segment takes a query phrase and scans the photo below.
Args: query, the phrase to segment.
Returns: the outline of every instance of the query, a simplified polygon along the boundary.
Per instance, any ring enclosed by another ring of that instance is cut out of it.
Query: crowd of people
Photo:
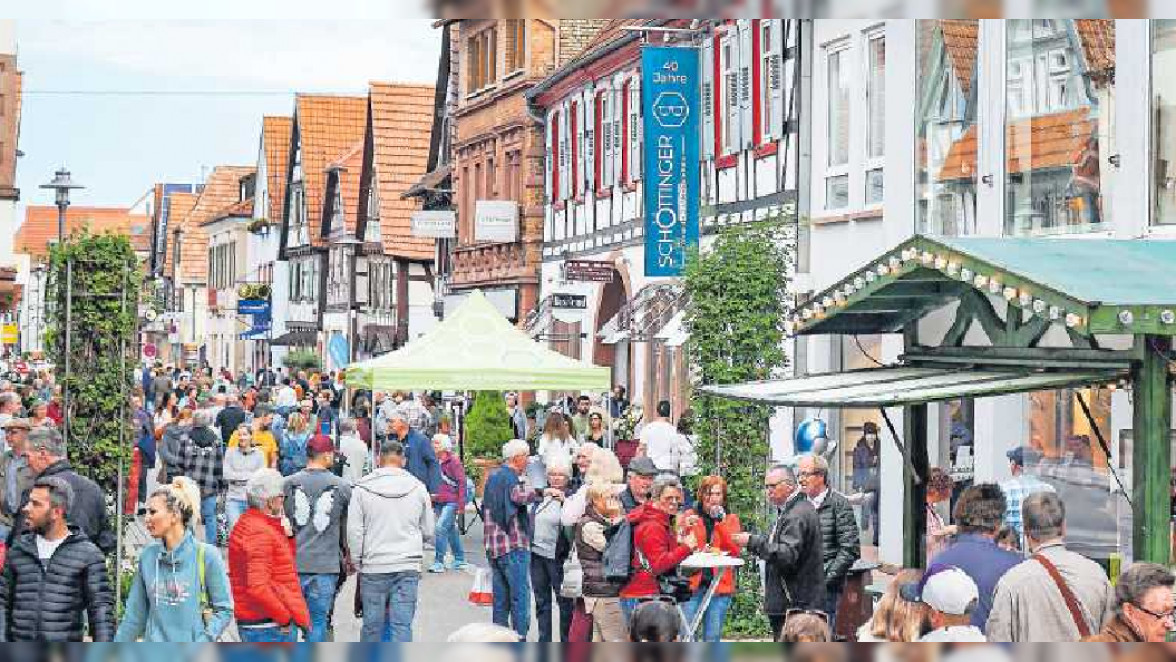
[[[469,560],[459,520],[477,510],[492,596],[490,615],[497,635],[543,642],[719,641],[741,583],[735,565],[700,565],[697,558],[723,556],[763,563],[764,613],[778,642],[833,642],[849,576],[861,557],[863,528],[851,499],[832,488],[826,457],[808,454],[766,470],[763,485],[769,516],[761,531],[744,527],[749,513],[730,512],[725,477],[700,474],[688,414],[673,423],[670,403],[661,401],[638,431],[636,455],[622,458],[612,447],[613,422],[630,406],[620,388],[607,399],[580,398],[528,411],[515,393],[504,399],[515,439],[503,439],[500,464],[484,477],[481,502],[474,503],[475,486],[455,448],[452,420],[430,394],[351,392],[341,375],[277,371],[245,377],[152,367],[131,400],[137,438],[130,502],[151,542],[138,551],[124,604],[117,606],[106,562],[116,546],[105,493],[69,465],[51,374],[23,386],[0,382],[0,519],[7,551],[0,579],[0,641],[216,642],[234,632],[244,642],[332,641],[339,592],[346,577],[356,576],[356,612],[363,642],[411,642],[423,573],[480,572]],[[1176,626],[1175,577],[1166,567],[1135,563],[1113,585],[1100,565],[1066,548],[1066,503],[1049,485],[1032,476],[1033,451],[1021,447],[1009,453],[1011,481],[971,486],[954,496],[950,477],[936,469],[927,478],[927,568],[900,571],[854,639],[865,642],[1163,641]],[[951,517],[940,519],[938,503],[954,500]]]

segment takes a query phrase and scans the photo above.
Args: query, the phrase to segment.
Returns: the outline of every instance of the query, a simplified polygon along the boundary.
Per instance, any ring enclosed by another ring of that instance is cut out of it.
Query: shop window
[[[1152,222],[1161,225],[1176,225],[1176,74],[1176,19],[1157,19],[1151,21],[1153,27],[1152,46],[1152,115],[1154,120],[1152,153],[1155,176],[1155,205]]]
[[[1105,218],[1102,161],[1114,151],[1108,114],[1114,99],[1115,35],[1114,20],[1051,20],[1009,20],[1006,48],[1007,85],[1006,104],[1008,117],[1006,141],[1006,234],[1025,235],[1083,232],[1099,227]]]
[[[917,118],[916,161],[919,169],[916,179],[916,199],[920,200],[918,224],[920,232],[948,236],[966,234],[974,224],[976,212],[978,135],[976,120],[977,47],[979,35],[979,20],[918,20],[918,37]],[[1010,105],[1017,88],[1016,62],[1009,62]]]

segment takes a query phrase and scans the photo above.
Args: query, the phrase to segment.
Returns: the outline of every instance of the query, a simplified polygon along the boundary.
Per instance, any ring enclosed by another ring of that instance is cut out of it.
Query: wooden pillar
[[[906,406],[904,417],[904,441],[911,460],[904,468],[904,568],[923,568],[926,564],[926,499],[929,464],[927,443],[928,421],[928,405]]]
[[[1171,338],[1164,336],[1142,336],[1137,339],[1137,348],[1141,359],[1133,368],[1134,424],[1133,470],[1134,478],[1134,561],[1169,565],[1171,553],[1170,528],[1170,475],[1171,457],[1170,434],[1172,419],[1172,400],[1167,356],[1173,347]]]

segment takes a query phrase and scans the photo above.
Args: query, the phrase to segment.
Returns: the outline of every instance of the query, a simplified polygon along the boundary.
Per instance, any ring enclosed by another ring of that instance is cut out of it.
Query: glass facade
[[[975,227],[976,210],[978,137],[976,99],[979,20],[918,20],[917,27],[918,76],[916,156],[917,227],[920,233],[948,236],[967,234]]]
[[[1152,222],[1158,225],[1176,225],[1176,77],[1163,73],[1176,71],[1176,19],[1157,19],[1152,21],[1152,84],[1153,149],[1153,165],[1155,176],[1154,208]]]
[[[1006,206],[1005,229],[1007,235],[1033,235],[1084,232],[1097,228],[1106,220],[1103,191],[1106,174],[1101,163],[1113,152],[1111,122],[1114,97],[1115,29],[1113,20],[1006,20]]]

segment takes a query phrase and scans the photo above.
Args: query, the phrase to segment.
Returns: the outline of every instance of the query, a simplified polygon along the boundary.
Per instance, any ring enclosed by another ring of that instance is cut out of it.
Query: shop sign
[[[518,237],[519,213],[519,204],[514,201],[490,201],[480,200],[476,202],[475,223],[475,241],[483,241],[501,243],[512,243],[517,241]]]
[[[698,245],[699,237],[699,53],[695,47],[644,46],[642,50],[642,93],[645,154],[645,277],[674,277],[682,275],[688,249]]]
[[[0,343],[7,345],[14,345],[18,343],[19,337],[18,326],[15,324],[4,324],[0,332]]]
[[[158,356],[158,350],[155,344],[151,343],[145,343],[142,348],[142,357],[149,360],[154,359]]]
[[[269,317],[271,312],[271,305],[269,301],[263,300],[239,300],[237,306],[237,313],[241,315],[253,315]]]
[[[411,228],[412,236],[420,238],[447,239],[456,238],[456,213],[452,211],[420,211],[413,214],[411,221]]]
[[[580,260],[568,260],[564,267],[564,279],[571,282],[612,283],[615,277],[615,267],[612,262],[604,261]]]
[[[587,310],[587,296],[583,295],[565,294],[552,294],[552,306],[554,309],[567,310]]]
[[[348,340],[341,334],[337,333],[333,335],[328,343],[328,350],[331,358],[334,364],[337,369],[344,369],[348,367],[350,363],[350,353]]]

